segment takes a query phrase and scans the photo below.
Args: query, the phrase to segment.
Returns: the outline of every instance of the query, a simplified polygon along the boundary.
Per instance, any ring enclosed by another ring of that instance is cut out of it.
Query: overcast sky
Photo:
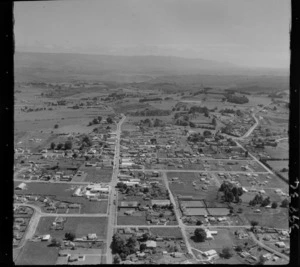
[[[284,68],[289,68],[290,0],[125,0],[71,0],[61,1],[15,2],[14,6],[15,28],[14,28],[16,51],[93,53],[100,54],[125,55],[168,55],[192,58],[201,58],[233,63],[245,66]]]

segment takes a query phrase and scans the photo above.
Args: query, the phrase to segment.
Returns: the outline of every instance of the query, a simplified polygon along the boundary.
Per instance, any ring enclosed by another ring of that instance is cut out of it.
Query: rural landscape
[[[289,144],[288,135],[289,107],[289,87],[287,71],[280,69],[250,68],[217,61],[168,56],[146,55],[92,55],[76,53],[56,53],[15,51],[14,124],[14,193],[13,256],[15,265],[79,265],[102,264],[201,264],[284,265],[290,262],[289,208]]]

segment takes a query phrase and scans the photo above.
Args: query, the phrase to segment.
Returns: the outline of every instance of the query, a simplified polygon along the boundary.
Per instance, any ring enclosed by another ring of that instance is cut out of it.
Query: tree
[[[262,201],[261,206],[264,207],[268,206],[271,202],[269,197],[267,197]]]
[[[281,204],[281,207],[285,207],[285,208],[289,206],[289,202],[288,199],[284,199]]]
[[[210,131],[206,130],[203,132],[203,136],[206,137],[208,137],[212,135],[212,133]]]
[[[260,255],[260,256],[256,264],[257,265],[264,265],[264,263],[265,263],[267,259],[262,256],[264,255]]]
[[[202,228],[197,228],[194,232],[194,236],[197,242],[201,242],[205,241],[205,240],[207,236],[206,231]]]
[[[225,201],[230,203],[233,202],[234,198],[234,196],[232,192],[228,190],[224,192],[225,194],[224,193]]]
[[[271,207],[274,209],[276,209],[278,206],[277,202],[273,202]]]
[[[243,211],[242,207],[241,209],[240,207],[237,212],[240,213],[244,212]]]
[[[217,124],[217,122],[215,118],[213,118],[212,121],[212,125],[216,126]]]
[[[231,248],[229,247],[224,247],[222,250],[221,255],[223,258],[228,259],[232,257],[233,256],[233,252]]]
[[[197,227],[198,226],[203,224],[201,220],[198,220],[196,223]]]
[[[50,149],[54,150],[56,145],[55,144],[53,141],[50,145]]]
[[[72,149],[72,141],[69,141],[69,140],[65,142],[64,146],[65,150],[69,150]]]
[[[121,257],[122,258],[121,252],[122,254],[124,251],[125,243],[124,241],[119,234],[114,234],[113,239],[111,246],[113,253],[119,253]],[[125,257],[126,258],[127,254]]]
[[[85,144],[87,146],[91,146],[92,145],[92,141],[90,140],[89,136],[85,135],[82,140],[82,144]]]
[[[120,255],[118,254],[116,254],[113,259],[113,263],[115,264],[119,264],[121,261]]]
[[[136,236],[134,236],[134,235],[130,237],[127,242],[126,245],[130,250],[130,253],[135,253],[137,250],[137,243],[138,245],[137,241]]]
[[[57,145],[56,149],[59,150],[61,150],[63,148],[63,144],[61,143],[57,144]]]
[[[142,237],[144,241],[148,241],[150,237],[150,234],[148,233],[144,233],[142,236]]]
[[[65,235],[65,239],[69,241],[74,241],[74,240],[76,237],[75,233],[71,232],[66,232]]]
[[[57,124],[56,124],[54,125],[54,129],[56,129],[60,126]]]
[[[191,122],[189,122],[189,126],[192,128],[195,128],[196,127],[195,123]]]
[[[258,222],[257,221],[253,221],[253,219],[250,223],[252,227],[252,232],[258,224]]]
[[[237,253],[238,252],[242,252],[243,249],[241,245],[238,245],[236,248]]]
[[[109,124],[113,123],[113,121],[111,117],[107,117],[107,121],[106,119],[107,123],[109,123]]]
[[[92,121],[91,125],[94,124],[99,124],[99,120],[96,118],[95,117]]]
[[[102,122],[102,117],[100,116],[97,117],[97,118],[100,124],[101,120]]]

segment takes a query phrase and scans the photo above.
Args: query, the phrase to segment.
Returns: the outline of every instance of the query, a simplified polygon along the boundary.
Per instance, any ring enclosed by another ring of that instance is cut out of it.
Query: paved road
[[[279,142],[281,142],[282,141],[290,139],[288,138],[280,138],[274,141]]]
[[[270,103],[266,105],[265,105],[251,114],[254,120],[255,120],[255,124],[251,127],[250,128],[242,137],[233,138],[233,139],[240,140],[244,139],[251,135],[251,134],[256,128],[259,124],[259,120],[255,115],[265,108],[266,107],[272,104],[272,102]]]
[[[174,207],[174,211],[179,225],[178,226],[181,230],[188,252],[192,255],[195,260],[196,258],[192,251],[192,248],[189,242],[188,243],[188,238],[186,234],[185,227],[185,226],[182,221],[181,218],[180,214],[179,209],[176,204],[176,202],[170,189],[169,186],[168,180],[165,172],[163,172],[162,178],[169,193],[169,197],[172,204],[173,202]]]
[[[117,193],[115,188],[117,183],[117,178],[119,170],[120,147],[120,145],[121,127],[127,117],[122,114],[122,118],[117,125],[116,136],[116,144],[114,160],[114,168],[111,183],[110,181],[111,191],[108,205],[109,215],[108,219],[107,236],[107,246],[106,263],[109,264],[113,263],[112,251],[111,250],[110,246],[112,241],[114,226],[116,225],[117,221],[117,205],[116,195]],[[114,204],[114,200],[115,202],[116,204]]]
[[[193,170],[171,169],[142,169],[144,170],[138,169],[131,169],[131,171],[151,171],[168,172],[189,172],[196,173],[194,172],[201,173],[225,173],[240,174],[244,174],[249,172],[259,174],[264,174],[268,173],[268,171],[264,172],[260,172],[244,171],[229,171],[213,170],[215,171],[207,170],[208,171],[202,170]]]
[[[273,174],[274,176],[274,172],[268,168],[262,163],[252,154],[248,151],[248,153],[256,162],[264,168],[267,172],[263,172],[266,173]],[[245,151],[247,151],[237,140],[235,140],[236,144],[240,147]]]
[[[50,181],[34,180],[30,180],[18,179],[14,179],[14,181],[18,182],[31,183],[29,182],[38,183],[45,183],[50,184],[48,183],[55,184],[67,184],[74,185],[72,184],[84,185],[88,185],[92,183],[90,182],[75,182],[69,181],[71,182],[63,181],[56,181],[50,180]]]
[[[249,232],[249,233],[251,237],[254,241],[256,243],[261,247],[278,256],[287,260],[288,261],[290,260],[289,256],[288,256],[277,251],[271,248],[260,241],[256,238],[253,232]]]
[[[41,208],[35,205],[24,203],[16,203],[13,205],[18,206],[25,206],[33,208],[37,214],[41,217],[59,217],[57,216],[66,217],[106,217],[109,215],[102,213],[90,213],[88,214],[84,213],[78,214],[80,213],[48,213],[42,212]]]

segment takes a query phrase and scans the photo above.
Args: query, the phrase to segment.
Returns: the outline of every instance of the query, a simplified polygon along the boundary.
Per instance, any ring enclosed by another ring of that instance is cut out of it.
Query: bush
[[[274,209],[276,209],[278,206],[277,202],[273,202],[271,207]]]
[[[60,126],[57,124],[56,124],[54,125],[54,129],[56,129]]]

